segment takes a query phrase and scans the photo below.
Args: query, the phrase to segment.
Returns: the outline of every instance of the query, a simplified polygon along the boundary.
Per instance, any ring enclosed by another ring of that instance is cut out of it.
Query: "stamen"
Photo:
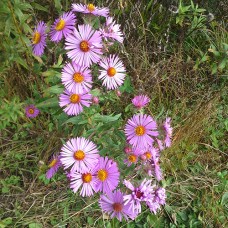
[[[90,50],[88,42],[84,40],[84,42],[83,40],[80,44],[80,47],[81,51],[86,52],[88,52]]]
[[[89,173],[84,173],[86,174],[82,174],[82,179],[84,183],[88,183],[91,182],[92,178],[92,175]]]
[[[144,154],[148,160],[149,159],[151,158],[151,153],[149,152],[145,152]]]
[[[80,99],[80,95],[76,94],[72,94],[70,97],[70,102],[74,104],[79,103]]]
[[[135,131],[136,135],[141,136],[145,134],[146,130],[144,126],[139,126],[135,128]]]
[[[33,37],[33,44],[38,44],[40,42],[41,38],[41,34],[39,32],[35,32],[34,36]]]
[[[85,158],[85,153],[81,150],[79,150],[75,152],[74,155],[75,160],[81,161],[82,160]]]
[[[57,31],[60,31],[64,29],[66,22],[61,18],[57,24],[55,28]]]
[[[108,175],[107,171],[103,169],[102,169],[98,171],[98,177],[101,181],[105,181],[107,179]]]
[[[28,110],[29,114],[34,114],[35,110],[32,108],[31,108]]]
[[[57,159],[53,159],[49,165],[47,166],[50,168],[56,165],[57,161]]]
[[[131,163],[135,163],[137,159],[137,156],[132,154],[133,155],[129,155],[128,158],[128,159]]]
[[[73,79],[76,83],[80,83],[84,81],[84,76],[78,72],[73,75]]]
[[[88,4],[87,7],[88,11],[93,12],[95,10],[95,6],[92,4]]]
[[[116,73],[116,69],[112,67],[110,67],[107,71],[108,76],[113,77]]]
[[[114,203],[113,206],[114,211],[119,212],[121,212],[123,208],[123,205],[120,203]]]

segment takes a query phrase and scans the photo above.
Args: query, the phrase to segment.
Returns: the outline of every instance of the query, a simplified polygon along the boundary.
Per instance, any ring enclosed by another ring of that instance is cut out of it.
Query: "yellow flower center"
[[[41,38],[41,34],[39,32],[35,32],[35,34],[33,36],[33,44],[38,44],[40,42]]]
[[[73,79],[76,83],[80,83],[84,81],[84,76],[81,74],[77,72],[77,74],[76,72],[73,76]]]
[[[87,7],[88,11],[93,12],[95,10],[95,6],[92,4],[88,4]]]
[[[29,114],[34,114],[34,112],[35,112],[33,108],[31,108],[28,110]]]
[[[110,67],[107,71],[108,76],[113,77],[116,73],[116,69],[112,67]]]
[[[57,24],[55,28],[57,31],[60,31],[64,29],[66,22],[61,18]]]
[[[75,152],[74,155],[75,160],[81,161],[82,160],[85,158],[85,153],[81,150],[79,150]]]
[[[145,130],[146,131],[144,126],[139,126],[135,128],[135,131],[136,135],[141,136],[145,134]]]
[[[137,159],[136,155],[130,155],[129,154],[128,159],[131,163],[135,163]]]
[[[72,94],[70,97],[70,99],[71,103],[75,103],[73,104],[79,103],[80,99],[80,96],[77,94]]]
[[[98,171],[98,177],[101,181],[105,181],[107,179],[108,175],[107,171],[102,169]]]
[[[88,52],[90,50],[88,42],[84,40],[84,42],[83,40],[80,44],[80,47],[81,51],[86,52]]]
[[[84,173],[86,174],[82,174],[82,180],[84,183],[88,183],[91,182],[92,178],[92,175],[89,173]]]
[[[148,160],[149,159],[151,158],[151,153],[147,152],[145,152],[144,154]]]
[[[123,208],[123,205],[119,203],[114,203],[113,206],[114,211],[119,212],[121,212]]]
[[[57,161],[57,159],[53,159],[48,166],[50,168],[56,165]]]

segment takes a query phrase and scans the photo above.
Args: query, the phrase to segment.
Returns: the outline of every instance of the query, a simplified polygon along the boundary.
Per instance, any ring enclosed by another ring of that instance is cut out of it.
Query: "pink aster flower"
[[[66,45],[65,49],[68,50],[67,54],[69,58],[73,60],[77,64],[81,66],[91,66],[92,63],[96,63],[100,60],[102,53],[102,38],[99,32],[94,30],[93,30],[91,26],[87,24],[88,25],[78,25],[78,30],[76,29],[75,28],[73,34],[68,35],[66,39]]]
[[[159,160],[160,156],[159,152],[157,148],[151,147],[150,151],[152,156],[151,161],[151,163],[153,171],[154,174],[156,179],[159,181],[163,179],[162,174],[162,172],[159,164]]]
[[[100,157],[99,161],[95,168],[96,175],[95,179],[97,180],[96,191],[103,191],[103,193],[107,193],[116,189],[117,185],[118,187],[120,173],[119,172],[117,164],[113,160],[109,160],[108,157]]]
[[[108,57],[104,57],[99,63],[99,65],[103,68],[100,72],[98,79],[100,79],[104,82],[101,84],[107,87],[107,89],[113,90],[117,88],[122,85],[126,74],[125,75],[126,71],[125,68],[122,62],[117,55],[111,55]]]
[[[108,17],[109,11],[109,9],[105,7],[101,8],[102,7],[98,7],[92,4],[85,5],[81,4],[72,4],[72,7],[73,11],[82,13],[87,14],[92,14],[97,16],[101,16]]]
[[[140,96],[135,96],[132,100],[133,105],[137,108],[140,109],[144,107],[150,102],[150,98],[148,96],[144,95],[138,95]]]
[[[164,150],[164,148],[162,140],[156,139],[157,140],[157,144],[160,151]]]
[[[127,159],[124,160],[124,162],[128,167],[133,164],[136,164],[138,160],[138,158],[141,154],[141,149],[139,148],[133,148],[131,153],[127,154]]]
[[[51,179],[61,166],[60,157],[57,155],[53,155],[53,156],[48,166],[49,168],[49,169],[46,173],[46,177],[47,179]]]
[[[131,119],[129,119],[125,127],[125,134],[130,144],[134,147],[138,147],[143,148],[153,144],[154,139],[151,137],[155,137],[158,136],[157,125],[153,118],[151,116],[144,114],[136,114],[138,115],[134,115]]]
[[[119,190],[115,190],[117,191],[107,193],[107,196],[103,195],[101,195],[99,202],[99,204],[103,212],[105,212],[109,214],[111,218],[117,217],[116,218],[120,221],[122,221],[122,217],[124,217],[127,221],[130,217],[132,220],[135,216],[135,215],[134,211],[130,208],[130,204],[124,204],[124,197],[123,193]]]
[[[171,145],[171,140],[173,128],[171,126],[171,119],[169,116],[168,119],[167,117],[163,126],[165,130],[165,138],[164,142],[166,147],[170,147]]]
[[[72,188],[74,193],[76,193],[81,186],[82,186],[80,193],[80,195],[84,197],[86,196],[90,196],[94,194],[96,181],[95,176],[95,175],[94,171],[88,170],[88,171],[80,173],[81,172],[76,172],[72,174],[71,175],[71,179],[70,188]]]
[[[52,25],[50,30],[51,40],[55,42],[59,42],[63,37],[64,35],[65,39],[74,29],[75,24],[76,20],[74,13],[70,12],[65,12],[67,13],[63,13],[63,14],[60,18],[56,19],[53,25]]]
[[[79,94],[73,93],[66,90],[65,90],[63,94],[60,95],[60,100],[59,104],[61,108],[62,107],[66,106],[63,111],[69,115],[77,115],[83,111],[83,106],[89,107],[91,103],[92,95],[84,92],[85,93]]]
[[[79,66],[73,62],[65,65],[62,71],[62,75],[61,79],[64,86],[65,86],[67,90],[73,93],[80,94],[90,91],[90,90],[92,86],[92,79],[91,72],[87,67]]]
[[[25,112],[27,117],[30,118],[34,118],[40,113],[39,109],[38,109],[33,105],[27,105],[29,106],[25,107]]]
[[[106,24],[105,28],[101,29],[100,30],[101,33],[103,38],[106,40],[110,40],[109,39],[116,41],[115,40],[121,43],[122,43],[124,38],[123,37],[123,33],[121,32],[120,25],[116,23],[113,19],[113,17],[108,17],[106,20]]]
[[[133,192],[130,193],[132,194],[126,195],[124,196],[125,204],[130,204],[133,210],[137,214],[141,213],[141,202],[147,202],[152,200],[153,198],[154,190],[152,185],[151,184],[151,180],[148,180],[144,179],[141,184],[137,187],[134,187],[129,181],[125,180],[124,181],[124,185]]]
[[[40,56],[44,53],[44,49],[46,45],[46,38],[47,36],[46,31],[47,27],[45,23],[42,21],[38,23],[38,24],[35,28],[33,35],[32,41],[33,51],[34,55],[39,56]]]
[[[66,142],[63,146],[61,150],[61,156],[60,160],[65,169],[71,167],[71,172],[76,172],[74,171],[81,172],[85,172],[94,167],[98,161],[99,156],[99,152],[96,145],[93,142],[86,139],[82,137],[76,137],[78,138],[73,138]]]

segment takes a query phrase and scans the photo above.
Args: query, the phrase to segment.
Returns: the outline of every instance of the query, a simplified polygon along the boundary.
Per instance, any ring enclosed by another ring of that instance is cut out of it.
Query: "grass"
[[[0,48],[4,51],[3,65],[0,69],[1,75],[0,83],[2,87],[1,94],[3,105],[3,121],[9,124],[0,131],[0,190],[0,227],[119,227],[226,227],[228,215],[227,176],[227,132],[228,128],[227,113],[227,95],[226,70],[211,74],[211,62],[207,61],[196,68],[196,59],[200,57],[199,53],[207,50],[210,43],[218,45],[227,42],[227,29],[222,21],[216,21],[220,26],[208,26],[212,33],[208,33],[208,41],[194,40],[194,33],[189,37],[184,37],[183,29],[189,32],[190,27],[187,20],[184,27],[178,27],[175,21],[175,16],[168,10],[169,6],[165,4],[161,7],[157,1],[127,1],[112,1],[109,7],[118,9],[116,15],[124,30],[127,37],[125,45],[120,50],[128,70],[131,82],[135,89],[133,93],[145,93],[149,95],[152,101],[148,110],[155,117],[171,116],[173,120],[174,131],[173,146],[162,153],[162,166],[165,177],[163,184],[168,191],[167,204],[159,214],[154,216],[147,209],[136,220],[125,223],[120,223],[116,220],[111,221],[100,212],[96,198],[90,199],[83,199],[69,190],[68,183],[63,174],[59,174],[51,181],[47,181],[44,177],[49,157],[61,147],[62,141],[72,135],[73,123],[68,129],[63,129],[56,118],[49,114],[52,110],[47,108],[47,112],[41,115],[39,120],[31,121],[24,117],[22,108],[24,104],[24,100],[31,96],[34,100],[45,99],[45,94],[41,93],[52,83],[47,81],[49,76],[45,78],[39,73],[47,71],[58,58],[52,52],[48,53],[47,61],[42,64],[36,61],[29,60],[26,64],[32,64],[32,68],[25,68],[21,61],[14,63],[7,60],[15,53],[8,50],[9,46],[15,45],[14,31],[24,28],[18,26],[20,20],[16,16],[12,23],[10,36],[4,36],[4,42]],[[111,102],[105,103],[102,112],[112,113],[126,107],[134,94],[130,93],[124,96],[114,108]],[[33,13],[39,18],[54,18],[60,10],[56,1],[57,11],[52,9],[50,15],[33,7]],[[21,43],[20,58],[29,55]],[[222,10],[216,9],[219,18],[223,21]],[[206,5],[208,11],[215,10],[212,5]],[[14,113],[9,119],[4,113]],[[63,1],[63,9],[70,1]],[[182,33],[181,44],[178,37]],[[213,57],[209,56],[214,61],[220,61]],[[96,1],[105,5],[104,1]],[[11,45],[6,46],[5,41]],[[128,116],[127,111],[124,115]],[[166,37],[163,36],[166,31]]]

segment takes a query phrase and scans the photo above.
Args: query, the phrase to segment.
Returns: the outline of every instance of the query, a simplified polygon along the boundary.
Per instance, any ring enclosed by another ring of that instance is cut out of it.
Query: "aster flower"
[[[122,62],[117,55],[111,55],[108,57],[104,57],[99,63],[99,65],[104,69],[100,70],[100,76],[99,74],[98,79],[100,79],[104,82],[101,84],[107,87],[107,89],[113,90],[117,88],[122,85],[124,80],[126,71],[124,66]]]
[[[120,173],[119,172],[117,164],[113,160],[109,160],[108,157],[100,157],[99,161],[95,168],[94,168],[96,172],[96,176],[95,179],[97,180],[96,191],[103,191],[103,193],[107,193],[114,190],[118,186]]]
[[[92,86],[92,80],[91,71],[86,67],[80,66],[73,62],[65,65],[62,71],[62,75],[61,79],[64,86],[65,86],[67,90],[73,93],[79,94],[90,91],[90,90]]]
[[[130,144],[134,147],[138,147],[142,148],[146,147],[150,145],[155,141],[152,137],[154,137],[158,136],[157,125],[153,118],[151,116],[144,114],[136,114],[138,115],[134,115],[131,119],[129,119],[125,127],[125,134]]]
[[[116,23],[113,19],[113,17],[108,17],[106,20],[106,24],[105,28],[101,29],[100,30],[101,33],[103,38],[107,41],[109,39],[114,40],[115,42],[115,40],[121,43],[122,43],[124,38],[123,39],[123,34],[120,29],[120,25]]]
[[[131,153],[127,154],[127,159],[124,160],[124,163],[128,166],[133,165],[131,164],[136,164],[138,160],[138,158],[141,153],[141,152],[140,148],[133,148]]]
[[[76,17],[75,17],[74,13],[70,12],[65,12],[67,13],[63,13],[61,17],[55,20],[54,24],[52,25],[50,30],[51,40],[55,42],[59,42],[63,37],[64,35],[65,39],[74,29],[74,26],[76,21]]]
[[[85,66],[89,67],[92,63],[96,63],[100,60],[102,53],[102,38],[99,32],[94,30],[93,30],[91,26],[87,24],[88,25],[78,25],[78,30],[76,29],[75,28],[73,34],[68,35],[66,39],[66,45],[65,49],[68,50],[67,55],[69,58],[73,60],[77,64],[81,66]]]
[[[153,198],[154,190],[152,185],[151,184],[151,180],[148,180],[144,179],[140,185],[138,186],[140,187],[134,187],[129,181],[125,180],[124,181],[124,185],[133,192],[130,193],[132,194],[126,195],[124,196],[125,204],[130,204],[133,210],[137,214],[139,214],[141,211],[141,202],[147,202],[152,200]]]
[[[34,118],[40,113],[39,109],[38,109],[33,105],[27,105],[29,106],[25,107],[25,112],[27,117],[30,118]]]
[[[47,36],[46,31],[47,27],[45,23],[42,21],[38,23],[38,24],[35,28],[33,35],[32,41],[33,51],[34,55],[39,56],[40,56],[44,53],[44,49],[46,45],[46,38]]]
[[[73,191],[75,194],[82,185],[82,187],[80,193],[80,195],[84,197],[86,196],[90,196],[94,194],[96,181],[95,176],[95,175],[94,171],[88,170],[88,171],[80,173],[81,172],[76,172],[72,174],[71,175],[71,179],[70,187]]]
[[[162,140],[156,139],[157,140],[157,144],[160,151],[164,150],[164,148]]]
[[[173,128],[171,126],[171,119],[169,116],[168,119],[167,117],[163,126],[165,131],[166,136],[165,134],[165,138],[164,142],[166,147],[170,147],[171,145],[171,140]]]
[[[49,169],[46,173],[46,177],[47,179],[51,179],[61,166],[60,157],[57,155],[53,155],[53,156],[48,166],[49,168]]]
[[[135,96],[132,100],[133,105],[137,108],[140,109],[144,107],[150,102],[150,98],[148,96],[144,95],[138,95],[140,96]]]
[[[130,208],[130,204],[124,204],[124,197],[123,193],[119,190],[115,190],[117,191],[107,193],[107,196],[103,195],[101,195],[99,202],[99,204],[103,212],[105,212],[109,214],[111,218],[115,217],[120,221],[122,221],[122,217],[124,217],[127,221],[130,217],[132,220],[135,216],[135,215],[134,211]]]
[[[65,90],[63,94],[60,95],[60,99],[59,103],[60,107],[62,107],[66,106],[63,111],[69,115],[77,115],[83,111],[83,106],[89,107],[91,103],[92,95],[84,92],[85,93],[79,94],[73,93],[66,90]]]
[[[162,174],[162,173],[159,163],[159,159],[160,155],[158,149],[153,147],[152,147],[150,151],[152,156],[151,161],[151,163],[153,171],[154,174],[156,179],[159,181],[163,179]]]
[[[91,4],[86,5],[80,4],[72,4],[72,7],[73,11],[82,13],[87,14],[92,14],[98,16],[102,16],[107,17],[109,13],[109,9],[105,7],[101,8],[102,7],[98,7],[90,3]]]
[[[85,172],[94,167],[98,161],[99,156],[99,152],[96,145],[91,141],[88,140],[83,137],[76,137],[78,138],[73,138],[66,142],[63,146],[61,150],[61,156],[60,160],[65,169],[71,167],[71,172]]]

